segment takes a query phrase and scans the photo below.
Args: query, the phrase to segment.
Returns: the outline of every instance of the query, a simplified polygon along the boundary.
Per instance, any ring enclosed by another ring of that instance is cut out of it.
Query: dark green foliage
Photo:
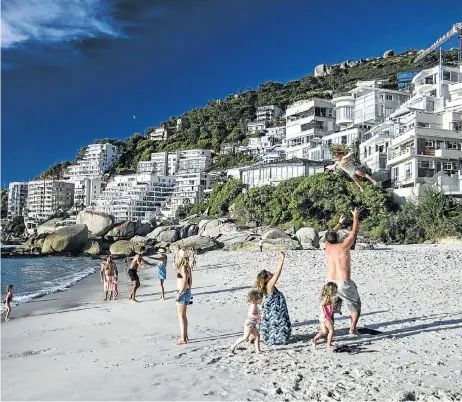
[[[241,194],[244,187],[240,180],[236,179],[231,179],[224,183],[215,185],[211,194],[208,205],[210,206],[209,214],[213,216],[221,216],[225,215],[229,212],[229,208],[232,202],[236,199],[239,194]]]
[[[8,189],[1,189],[1,218],[3,219],[7,217],[8,207]]]
[[[241,154],[236,154],[234,155],[220,155],[215,158],[213,164],[209,170],[212,171],[220,171],[225,170],[236,167],[247,166],[256,163],[258,159],[256,156],[252,156],[248,155],[248,156]]]
[[[5,232],[7,232],[16,236],[21,236],[25,233],[25,229],[24,218],[21,216],[16,216],[8,222],[7,226],[5,228]]]
[[[34,178],[34,180],[38,180],[53,179],[58,180],[63,178],[67,168],[73,163],[68,161],[64,161],[55,164],[51,166],[44,172]]]

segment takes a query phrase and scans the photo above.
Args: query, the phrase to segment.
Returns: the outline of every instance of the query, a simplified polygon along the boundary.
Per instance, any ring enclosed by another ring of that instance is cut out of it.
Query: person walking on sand
[[[264,345],[274,345],[287,344],[291,334],[291,324],[286,302],[284,295],[276,288],[276,284],[282,271],[285,255],[282,251],[279,256],[278,264],[274,274],[266,270],[262,270],[257,276],[256,289],[262,293],[265,297],[262,307],[263,316],[260,323],[260,331]]]
[[[262,239],[260,239],[258,244],[259,246],[260,252],[264,251],[263,250],[263,245],[264,243]]]
[[[335,296],[337,292],[337,286],[334,282],[329,282],[324,285],[321,293],[321,297],[320,314],[319,318],[321,325],[321,329],[311,342],[314,349],[316,349],[316,341],[323,337],[327,337],[327,348],[331,349],[335,346],[332,344],[334,333],[334,323],[332,319],[333,313],[333,301]]]
[[[13,298],[13,285],[9,284],[6,289],[6,296],[4,302],[4,309],[1,314],[2,316],[5,312],[6,313],[5,320],[5,322],[9,321],[9,316],[12,310],[12,306],[11,305]]]
[[[161,291],[161,295],[160,299],[165,301],[164,282],[166,280],[167,272],[167,255],[165,254],[165,250],[161,249],[159,249],[159,254],[154,256],[153,255],[153,259],[159,261],[157,265],[157,274],[156,274],[159,284]]]
[[[261,352],[260,347],[260,334],[258,329],[258,325],[260,321],[261,315],[259,311],[258,306],[262,304],[263,294],[257,290],[253,290],[249,292],[247,299],[249,304],[248,316],[244,324],[244,331],[243,336],[236,340],[236,341],[231,347],[231,352],[234,353],[237,346],[242,343],[249,339],[252,334],[255,340],[255,344],[256,354],[259,354]]]
[[[353,155],[352,151],[345,155],[345,151],[334,151],[333,154],[335,160],[334,164],[326,167],[324,172],[328,172],[334,169],[338,166],[350,176],[355,183],[359,188],[362,193],[364,190],[360,183],[358,176],[368,179],[371,183],[375,185],[376,181],[372,177],[365,173],[360,170],[359,168],[355,167],[349,159]]]
[[[343,242],[339,242],[337,230],[341,225],[341,221],[333,230],[326,232],[326,242],[325,246],[327,261],[327,281],[335,283],[338,288],[336,297],[334,299],[334,313],[340,313],[343,300],[350,310],[351,314],[350,334],[358,336],[357,325],[361,312],[361,302],[356,285],[351,279],[351,255],[350,250],[356,239],[359,225],[359,211],[356,207],[352,212],[353,218],[353,227],[351,232]]]
[[[108,294],[110,293],[109,301],[114,298],[114,291],[115,287],[114,282],[114,277],[118,276],[117,268],[115,264],[113,263],[111,254],[106,257],[106,262],[101,264],[101,268],[100,273],[101,281],[104,285],[105,298],[104,301],[108,300]]]
[[[143,256],[146,252],[146,247],[142,246],[139,253],[135,255],[128,270],[128,273],[132,283],[132,291],[128,299],[134,302],[138,302],[136,299],[136,291],[140,286],[140,282],[139,277],[137,271],[139,266],[145,267],[145,262],[144,264]]]
[[[178,295],[175,299],[177,303],[180,328],[180,337],[176,343],[178,345],[185,344],[189,341],[188,332],[187,306],[190,304],[191,300],[192,272],[190,268],[190,263],[188,257],[184,257],[178,262],[177,279],[177,283]]]

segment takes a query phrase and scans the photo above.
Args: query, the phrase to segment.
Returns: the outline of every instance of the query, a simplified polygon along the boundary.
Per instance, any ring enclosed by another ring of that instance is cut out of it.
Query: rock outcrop
[[[237,225],[233,222],[226,219],[215,219],[210,221],[209,221],[201,226],[199,225],[200,229],[199,230],[199,235],[202,236],[215,238],[222,234],[229,233],[237,232]]]
[[[319,247],[319,236],[315,229],[310,227],[302,227],[304,228],[300,228],[296,233],[296,236],[300,243],[303,248],[310,248],[314,247],[315,248]]]
[[[265,240],[263,246],[263,251],[278,251],[295,250],[299,250],[303,247],[296,241],[289,238],[290,239],[279,239]],[[230,245],[229,250],[232,251],[260,251],[259,246],[257,241],[250,242],[245,242],[241,243],[237,242]]]
[[[75,225],[61,228],[48,235],[45,240],[42,247],[42,254],[66,252],[73,254],[77,254],[82,252],[88,241],[88,229],[86,225]]]
[[[118,241],[117,241],[111,245],[109,250],[112,255],[121,257],[125,256],[129,256],[134,250],[136,253],[136,244],[135,244],[128,240],[120,240]]]
[[[138,236],[145,236],[151,232],[154,228],[153,225],[147,222],[145,223],[140,222],[142,221],[138,221],[134,223],[134,234]]]
[[[99,242],[91,240],[88,240],[87,244],[82,252],[86,255],[94,256],[98,255],[102,253],[102,250],[100,245]]]
[[[87,211],[82,211],[78,214],[76,222],[78,226],[79,225],[83,224],[88,227],[88,231],[97,236],[104,236],[112,227],[114,223],[114,217],[110,215],[102,213]]]
[[[185,247],[185,248],[189,247],[193,247],[196,251],[200,253],[208,251],[216,250],[219,248],[219,244],[213,239],[208,237],[198,236],[192,236],[185,239],[176,242],[170,245],[170,247],[175,246]]]
[[[283,239],[291,239],[291,237],[287,234],[280,230],[276,229],[272,229],[268,230],[261,236],[263,240]]]
[[[394,56],[395,54],[393,50],[388,50],[384,52],[383,57],[384,58],[386,58]]]
[[[126,240],[132,238],[135,234],[135,223],[131,221],[128,221],[117,224],[110,229],[105,236],[107,240],[110,238],[115,241],[120,240]]]
[[[176,229],[171,229],[163,231],[157,236],[156,241],[160,242],[173,243],[179,240],[179,231]]]

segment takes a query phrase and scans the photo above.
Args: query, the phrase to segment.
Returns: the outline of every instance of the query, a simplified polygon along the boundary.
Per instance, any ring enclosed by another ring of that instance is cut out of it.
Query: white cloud
[[[120,33],[116,22],[111,16],[111,10],[108,4],[101,0],[10,0],[2,2],[1,27],[1,49],[12,48],[30,42],[38,42],[46,44],[56,44],[61,42],[78,41],[86,38],[107,37],[119,37]]]

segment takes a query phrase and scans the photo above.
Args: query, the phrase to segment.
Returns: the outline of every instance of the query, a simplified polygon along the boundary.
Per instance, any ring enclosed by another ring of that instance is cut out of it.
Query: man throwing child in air
[[[340,309],[343,301],[346,303],[351,313],[351,317],[350,334],[358,336],[357,325],[361,311],[361,302],[356,285],[350,278],[351,274],[351,258],[350,249],[355,242],[359,224],[359,211],[357,207],[352,213],[353,217],[353,228],[350,234],[343,242],[339,242],[339,239],[337,231],[343,223],[343,216],[334,230],[326,232],[326,243],[325,247],[327,260],[327,282],[334,282],[338,288],[336,297],[334,299],[334,313],[340,313]]]

